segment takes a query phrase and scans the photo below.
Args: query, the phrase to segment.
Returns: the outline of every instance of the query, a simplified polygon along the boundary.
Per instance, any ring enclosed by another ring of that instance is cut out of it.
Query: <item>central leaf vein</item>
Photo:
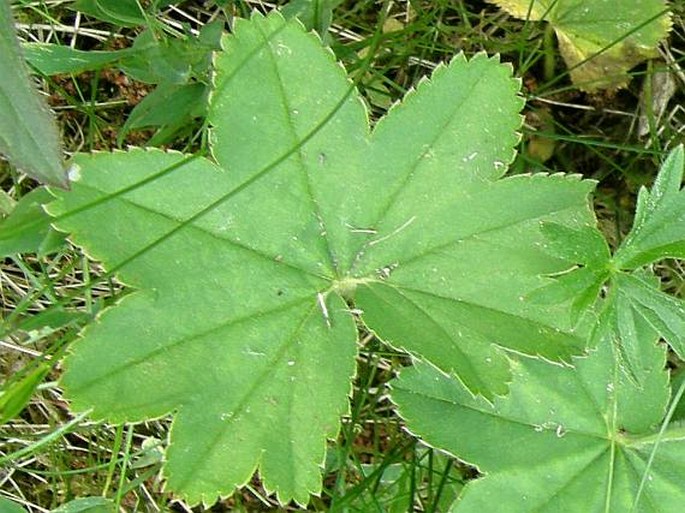
[[[452,111],[445,121],[441,125],[441,129],[437,131],[430,142],[425,147],[423,152],[415,157],[415,159],[410,163],[405,171],[404,175],[395,189],[388,197],[383,206],[380,210],[377,219],[370,226],[378,228],[398,199],[403,189],[408,186],[417,174],[417,170],[423,161],[423,157],[437,142],[442,137],[443,137],[448,126],[452,124],[459,113],[470,98],[472,93],[480,83],[485,72],[483,72],[480,78],[472,83],[467,94],[462,97],[460,102],[455,102]],[[358,262],[364,253],[375,239],[365,241],[353,261]],[[377,133],[373,130],[372,139]],[[401,105],[396,108],[402,108]]]
[[[296,342],[300,333],[308,321],[317,310],[317,306],[313,306],[301,320],[280,346],[269,362],[267,362],[263,370],[252,381],[249,386],[241,390],[243,392],[237,404],[233,410],[233,415],[228,419],[221,423],[221,427],[216,433],[198,456],[193,459],[183,479],[179,480],[179,485],[182,489],[187,483],[191,481],[199,466],[208,459],[207,457],[219,443],[233,423],[245,410],[259,388],[269,381],[270,376],[272,376],[275,368],[284,358],[287,352]]]
[[[278,69],[278,63],[275,58],[274,41],[268,41],[269,46],[272,51],[268,52],[269,62],[272,68],[274,81],[278,86],[282,105],[290,134],[292,138],[293,147],[296,148],[296,155],[303,179],[305,188],[312,207],[313,212],[320,226],[322,233],[321,237],[326,247],[326,252],[330,260],[330,264],[331,268],[336,275],[339,275],[338,263],[332,250],[329,239],[325,236],[326,232],[325,222],[314,194],[312,185],[307,166],[302,152],[305,141],[300,138],[294,125],[293,112],[293,108],[289,103],[288,92],[284,84]],[[321,121],[316,125],[320,130],[330,119],[330,118]],[[266,36],[260,27],[260,32],[265,39]]]
[[[204,339],[206,336],[214,334],[226,329],[254,319],[285,311],[301,304],[305,304],[313,300],[309,297],[304,297],[285,304],[279,305],[271,309],[253,312],[249,315],[233,319],[229,319],[211,328],[178,339],[157,348],[133,360],[129,360],[118,366],[112,366],[107,373],[101,374],[94,378],[89,380],[85,380],[76,387],[72,387],[72,392],[77,393],[81,390],[86,389],[100,382],[111,378],[120,373],[129,371],[134,367],[139,366],[181,345],[198,341]]]
[[[197,213],[186,219],[178,219],[170,215],[137,202],[126,196],[122,196],[116,199],[125,203],[130,206],[144,211],[150,214],[155,215],[177,224],[175,228],[161,236],[145,249],[149,249],[160,244],[165,240],[169,238],[182,229],[191,229],[199,231],[208,236],[226,243],[232,246],[249,252],[255,256],[281,266],[287,267],[300,273],[320,279],[328,281],[331,277],[321,275],[287,261],[285,258],[279,258],[279,255],[272,255],[238,241],[219,234],[193,222],[200,217]],[[81,184],[80,187],[92,190],[107,195],[107,191],[99,189],[91,185]],[[207,213],[207,209],[203,209],[198,213],[202,214]],[[117,269],[122,269],[119,263]]]

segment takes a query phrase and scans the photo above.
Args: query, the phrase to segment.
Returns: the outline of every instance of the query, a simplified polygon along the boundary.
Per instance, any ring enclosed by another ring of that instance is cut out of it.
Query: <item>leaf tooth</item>
[[[470,62],[463,51],[460,51],[451,58],[447,63],[443,61],[437,63],[430,74],[421,76],[416,84],[412,85],[406,92],[402,99],[395,100],[387,110],[385,114],[379,121],[377,125],[382,123],[384,119],[390,115],[395,110],[413,102],[415,97],[419,94],[422,89],[429,86],[436,79],[449,70],[450,66],[459,61],[462,65]]]
[[[405,424],[401,427],[410,437],[421,441],[421,444],[431,449],[449,457],[467,466],[474,468],[481,476],[481,478],[489,474],[489,472],[485,470],[478,464],[474,461],[465,458],[456,454],[445,448],[432,443],[421,435],[418,431],[414,431]],[[403,412],[403,410],[395,403],[395,409],[400,418],[404,420],[408,423],[416,424],[416,422],[411,421]]]
[[[529,172],[525,173],[521,173],[510,177],[510,179],[515,179],[519,177],[526,178],[533,180],[552,180],[572,182],[583,182],[588,184],[596,184],[597,180],[585,178],[582,174],[574,173],[556,172],[552,173],[546,172]]]
[[[424,75],[420,77],[416,84],[410,86],[403,97],[394,101],[386,111],[376,125],[381,124],[385,118],[389,116],[391,113],[412,101],[412,98],[416,96],[420,90],[428,84],[430,84],[433,78],[440,75],[447,69],[447,65],[443,62],[439,62],[433,69],[430,75]],[[466,61],[463,50],[451,59],[450,63],[462,58],[465,63]]]

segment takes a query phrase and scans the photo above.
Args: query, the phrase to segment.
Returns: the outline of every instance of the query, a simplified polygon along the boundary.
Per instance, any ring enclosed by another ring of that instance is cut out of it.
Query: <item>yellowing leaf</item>
[[[591,91],[602,88],[616,88],[625,86],[630,78],[628,71],[640,62],[657,55],[656,45],[667,37],[671,24],[666,0],[490,0],[514,16],[535,21],[544,20],[552,24],[557,36],[561,53],[570,71],[572,81],[582,89]]]

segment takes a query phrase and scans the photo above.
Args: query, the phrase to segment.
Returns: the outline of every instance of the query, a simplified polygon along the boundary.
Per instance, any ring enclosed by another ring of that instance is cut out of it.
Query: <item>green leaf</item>
[[[136,80],[147,83],[160,84],[186,84],[192,77],[202,77],[208,70],[211,63],[211,51],[216,48],[210,32],[204,33],[204,37],[200,38],[191,37],[181,38],[172,38],[156,34],[151,30],[145,30],[137,36],[131,48],[131,53],[121,64],[121,68],[130,76]]]
[[[32,370],[21,376],[14,375],[8,382],[3,384],[2,389],[0,389],[0,425],[5,423],[17,416],[29,402],[35,390],[50,370],[52,365],[43,363],[36,366]]]
[[[44,188],[40,187],[35,189],[28,193],[19,200],[11,214],[0,222],[0,255],[7,255],[26,252],[37,253],[42,256],[55,252],[63,245],[65,236],[50,227],[51,219],[43,209],[43,205],[54,200],[54,196]]]
[[[485,477],[469,483],[450,511],[457,513],[479,513],[492,510],[492,504],[505,504],[507,513],[555,513],[561,511],[600,511],[608,513],[645,512],[679,513],[685,500],[685,446],[682,427],[673,426],[660,435],[656,433],[664,417],[669,391],[664,348],[656,345],[656,335],[643,325],[644,345],[650,348],[643,353],[644,366],[637,369],[642,386],[638,387],[620,369],[607,339],[590,356],[575,360],[576,369],[553,365],[524,357],[516,361],[510,396],[496,399],[493,404],[472,396],[456,379],[450,378],[425,363],[404,371],[393,384],[392,396],[411,431],[428,443],[478,467]],[[647,465],[654,450],[654,461]]]
[[[603,235],[595,228],[588,226],[579,229],[543,223],[542,230],[546,238],[545,250],[550,254],[564,259],[572,266],[564,272],[550,276],[555,281],[529,293],[528,301],[543,304],[551,304],[572,300],[573,318],[580,320],[585,312],[590,317],[597,315],[588,308],[596,301],[601,289],[605,284],[609,284],[609,298],[600,306],[601,316],[607,317],[599,323],[609,325],[615,335],[613,339],[625,370],[629,376],[634,376],[634,368],[640,364],[640,353],[635,332],[635,319],[639,318],[664,339],[681,358],[685,357],[685,302],[661,292],[659,280],[646,270],[636,268],[667,257],[685,258],[685,193],[680,189],[683,176],[684,152],[681,146],[672,151],[662,166],[651,191],[644,188],[639,191],[634,226],[612,259]]]
[[[684,152],[682,144],[672,151],[662,165],[651,191],[641,190],[638,199],[638,206],[633,227],[617,251],[614,258],[617,267],[624,269],[633,269],[668,257],[685,258],[685,191],[681,189],[684,165]]]
[[[630,78],[628,70],[646,59],[659,56],[655,47],[666,38],[671,26],[671,20],[667,2],[662,0],[490,0],[518,18],[535,21],[546,20],[553,26],[559,42],[560,52],[570,70],[571,80],[582,89],[591,91],[602,88],[614,88],[626,86]]]
[[[611,253],[603,234],[593,225],[588,225],[577,228],[573,228],[555,223],[543,223],[541,228],[546,240],[545,249],[551,254],[574,264],[580,263],[587,267],[600,271],[607,265],[611,258]]]
[[[307,29],[312,30],[316,30],[321,37],[326,40],[327,34],[332,22],[333,14],[333,9],[341,3],[341,0],[292,0],[280,9],[282,13],[286,18],[297,16]]]
[[[120,144],[128,132],[139,128],[152,126],[157,127],[174,127],[178,130],[187,125],[196,117],[203,116],[206,112],[209,89],[204,83],[191,83],[181,85],[162,83],[142,100],[133,110],[119,133],[118,137]]]
[[[574,331],[565,304],[542,307],[525,300],[525,294],[551,281],[541,275],[565,270],[569,264],[542,251],[541,221],[579,227],[593,222],[587,197],[594,183],[563,175],[502,176],[514,155],[522,103],[509,67],[481,54],[468,61],[462,54],[438,68],[369,132],[367,112],[333,55],[298,23],[274,14],[236,21],[234,35],[224,41],[225,51],[216,57],[216,85],[210,99],[211,146],[213,161],[155,149],[76,156],[81,178],[49,208],[56,224],[135,291],[97,317],[74,346],[62,382],[75,410],[94,408],[94,416],[115,421],[137,421],[176,412],[165,468],[169,488],[193,503],[210,502],[249,481],[256,467],[266,488],[284,502],[292,499],[302,504],[321,489],[320,472],[327,438],[336,436],[355,370],[357,316],[389,344],[429,359],[447,373],[458,375],[472,391],[491,398],[506,391],[508,361],[498,346],[562,361],[585,348],[585,336]]]
[[[685,359],[685,301],[669,295],[634,275],[620,274],[615,277],[614,282],[619,294],[629,303],[634,313],[640,316],[665,340],[681,359]]]
[[[98,308],[94,308],[95,312],[91,314],[84,312],[66,310],[62,307],[58,306],[53,306],[48,309],[42,311],[20,321],[20,322],[15,321],[17,325],[10,324],[5,320],[2,327],[7,331],[12,331],[18,329],[27,332],[35,330],[42,330],[45,328],[50,328],[54,330],[73,324],[84,324],[93,318]],[[96,307],[99,304],[95,303]]]
[[[3,497],[0,497],[0,512],[5,513],[26,513],[26,510],[20,505],[13,501],[11,501]]]
[[[115,513],[116,509],[113,502],[103,497],[85,497],[72,500],[56,509],[53,510],[52,513]]]
[[[75,74],[90,70],[100,69],[118,61],[126,56],[131,54],[131,50],[107,51],[99,51],[91,50],[87,51],[79,50],[63,45],[44,43],[29,43],[22,45],[26,60],[34,69],[46,76],[67,73]]]
[[[19,371],[12,374],[5,380],[0,389],[0,424],[4,424],[18,415],[26,406],[37,388],[53,367],[57,364],[64,353],[67,345],[55,346],[50,354],[32,361]]]
[[[146,19],[144,14],[141,10],[140,4],[138,0],[76,0],[70,7],[83,13],[101,20],[118,26],[131,27],[146,24]]]
[[[572,228],[554,223],[543,223],[541,227],[545,240],[543,247],[546,252],[568,262],[572,267],[552,276],[553,282],[531,292],[527,297],[532,302],[543,304],[558,304],[572,299],[572,322],[577,325],[583,315],[596,300],[604,283],[610,275],[611,261],[611,253],[603,234],[594,225],[586,225],[579,228]]]
[[[218,18],[205,24],[200,28],[197,40],[197,42],[205,48],[215,50],[221,50],[221,41],[224,29],[224,19]]]
[[[16,37],[9,2],[0,2],[0,120],[0,154],[4,154],[16,166],[30,176],[45,183],[64,187],[68,184],[66,172],[62,165],[62,156],[57,127],[46,105],[33,86]]]

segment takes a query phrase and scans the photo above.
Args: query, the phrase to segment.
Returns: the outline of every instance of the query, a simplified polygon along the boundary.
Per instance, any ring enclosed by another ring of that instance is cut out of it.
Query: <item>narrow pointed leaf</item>
[[[58,131],[50,112],[31,82],[16,36],[9,2],[0,2],[0,119],[0,153],[10,159],[14,165],[30,176],[44,183],[66,187],[67,183],[67,176],[62,164],[62,157]]]
[[[19,414],[29,402],[36,388],[51,369],[50,365],[44,363],[37,366],[26,374],[18,379],[11,379],[4,383],[0,391],[0,424],[4,424]]]
[[[212,160],[150,149],[76,156],[79,180],[49,208],[58,226],[134,290],[90,325],[66,362],[62,384],[76,409],[94,408],[95,417],[131,422],[176,412],[165,468],[169,488],[194,503],[208,503],[248,482],[257,468],[265,487],[283,501],[306,503],[310,493],[318,493],[326,439],[336,435],[354,373],[357,322],[351,311],[390,344],[431,360],[446,373],[458,375],[473,392],[489,397],[506,392],[509,365],[499,346],[563,361],[584,350],[585,336],[573,329],[566,304],[543,307],[525,300],[528,292],[551,282],[542,275],[564,271],[568,263],[543,251],[542,221],[580,228],[594,221],[587,200],[594,183],[573,176],[541,175],[502,178],[518,140],[521,102],[509,68],[481,54],[469,60],[462,55],[439,67],[370,131],[365,108],[345,73],[315,35],[306,33],[299,22],[274,14],[236,21],[235,31],[215,58],[216,76],[209,109]]]
[[[132,53],[129,49],[114,51],[99,51],[93,50],[85,51],[72,48],[68,46],[48,43],[28,43],[23,45],[23,50],[28,63],[39,72],[47,76],[65,73],[75,74],[90,70],[99,69],[118,61]]]
[[[140,3],[135,0],[76,0],[70,8],[77,10],[106,22],[121,26],[134,26],[146,23],[146,19],[141,9]]]

